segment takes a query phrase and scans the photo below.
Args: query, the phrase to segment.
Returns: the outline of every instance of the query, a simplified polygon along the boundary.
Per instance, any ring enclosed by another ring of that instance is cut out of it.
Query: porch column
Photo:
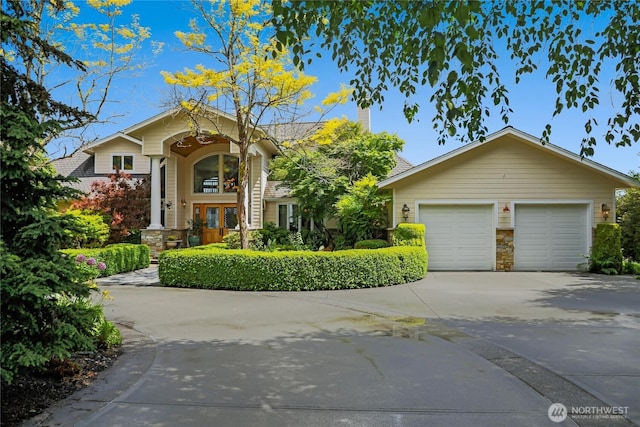
[[[160,164],[161,156],[151,156],[151,201],[150,199],[151,207],[150,224],[147,229],[162,229],[163,227],[161,223],[161,176],[160,178],[161,171]]]

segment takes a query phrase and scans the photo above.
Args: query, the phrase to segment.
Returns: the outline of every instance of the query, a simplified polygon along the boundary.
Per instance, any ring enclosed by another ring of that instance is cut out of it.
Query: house
[[[399,157],[397,166],[379,186],[393,193],[393,201],[390,209],[393,227],[402,222],[417,222],[426,224],[426,238],[430,270],[577,270],[591,247],[595,224],[615,219],[615,189],[638,186],[630,177],[550,144],[543,145],[540,140],[515,129],[508,127],[487,137],[485,141],[472,143],[415,167]],[[59,172],[79,177],[86,182],[115,171],[115,166],[136,176],[151,175],[151,224],[142,233],[143,242],[148,244],[154,257],[163,249],[167,234],[179,234],[185,240],[189,220],[198,216],[205,221],[203,243],[217,242],[237,226],[236,211],[239,156],[237,147],[228,137],[237,133],[234,117],[216,110],[194,138],[183,111],[169,110],[85,147],[76,158],[55,162]],[[245,204],[250,229],[260,229],[268,220],[283,228],[300,227],[297,203],[287,189],[268,179],[268,162],[278,151],[270,138],[262,137],[252,145],[250,155],[250,190]],[[279,129],[270,129],[269,133],[280,137],[293,131],[285,126]],[[359,120],[368,128],[368,115],[359,112]]]
[[[585,262],[593,240],[593,231],[597,223],[615,221],[615,191],[622,188],[637,187],[638,183],[628,176],[548,143],[543,145],[539,139],[510,127],[486,137],[486,141],[472,143],[382,181],[378,185],[393,192],[392,218],[394,226],[403,221],[425,224],[430,270],[495,270],[499,271],[576,270]]]

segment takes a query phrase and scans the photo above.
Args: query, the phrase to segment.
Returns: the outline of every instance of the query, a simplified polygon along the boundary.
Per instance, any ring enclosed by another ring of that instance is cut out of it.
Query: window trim
[[[276,204],[276,226],[285,230],[290,231],[289,224],[291,223],[287,221],[286,227],[281,227],[280,220],[280,206],[287,206],[287,219],[293,217],[294,211],[294,206],[299,206],[299,204],[294,202],[283,202]],[[297,224],[298,231],[300,231],[302,227],[302,215],[298,215]]]
[[[132,169],[126,169],[122,168],[120,171],[131,174],[136,174],[136,153],[114,152],[109,154],[110,158],[110,169],[113,174],[117,171],[114,167],[114,157],[121,157],[121,163],[124,167],[125,162],[124,161],[125,156],[132,156]]]
[[[191,195],[194,196],[202,195],[213,196],[236,195],[238,191],[224,191],[224,157],[229,156],[238,159],[238,166],[240,162],[240,156],[233,153],[221,152],[212,152],[194,160],[190,167],[191,174],[190,187]],[[195,192],[195,165],[204,160],[210,157],[213,157],[218,156],[218,161],[217,192]]]

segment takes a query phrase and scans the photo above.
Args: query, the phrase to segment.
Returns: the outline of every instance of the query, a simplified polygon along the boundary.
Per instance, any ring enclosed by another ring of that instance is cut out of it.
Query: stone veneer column
[[[514,229],[510,228],[503,229],[496,229],[496,271],[512,271],[514,264],[514,248],[513,244],[514,236]]]
[[[149,246],[150,250],[150,254],[152,259],[157,259],[160,252],[164,251],[164,234],[163,230],[153,229],[142,229],[141,232],[141,243]]]

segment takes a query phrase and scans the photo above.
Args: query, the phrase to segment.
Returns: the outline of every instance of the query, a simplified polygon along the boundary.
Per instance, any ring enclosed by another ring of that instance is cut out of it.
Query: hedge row
[[[167,286],[238,290],[267,291],[300,291],[344,289],[385,286],[410,282],[423,278],[427,270],[427,255],[424,247],[414,246],[406,246],[369,250],[349,250],[333,252],[294,251],[284,252],[261,252],[212,248],[208,250],[188,249],[162,252],[159,257],[159,277],[162,285]]]
[[[79,254],[84,254],[87,258],[92,257],[99,262],[104,262],[108,268],[100,272],[100,277],[104,277],[112,275],[144,268],[150,266],[150,250],[147,245],[137,244],[124,244],[118,244],[110,245],[103,248],[89,249],[65,249],[61,251],[75,258]]]

